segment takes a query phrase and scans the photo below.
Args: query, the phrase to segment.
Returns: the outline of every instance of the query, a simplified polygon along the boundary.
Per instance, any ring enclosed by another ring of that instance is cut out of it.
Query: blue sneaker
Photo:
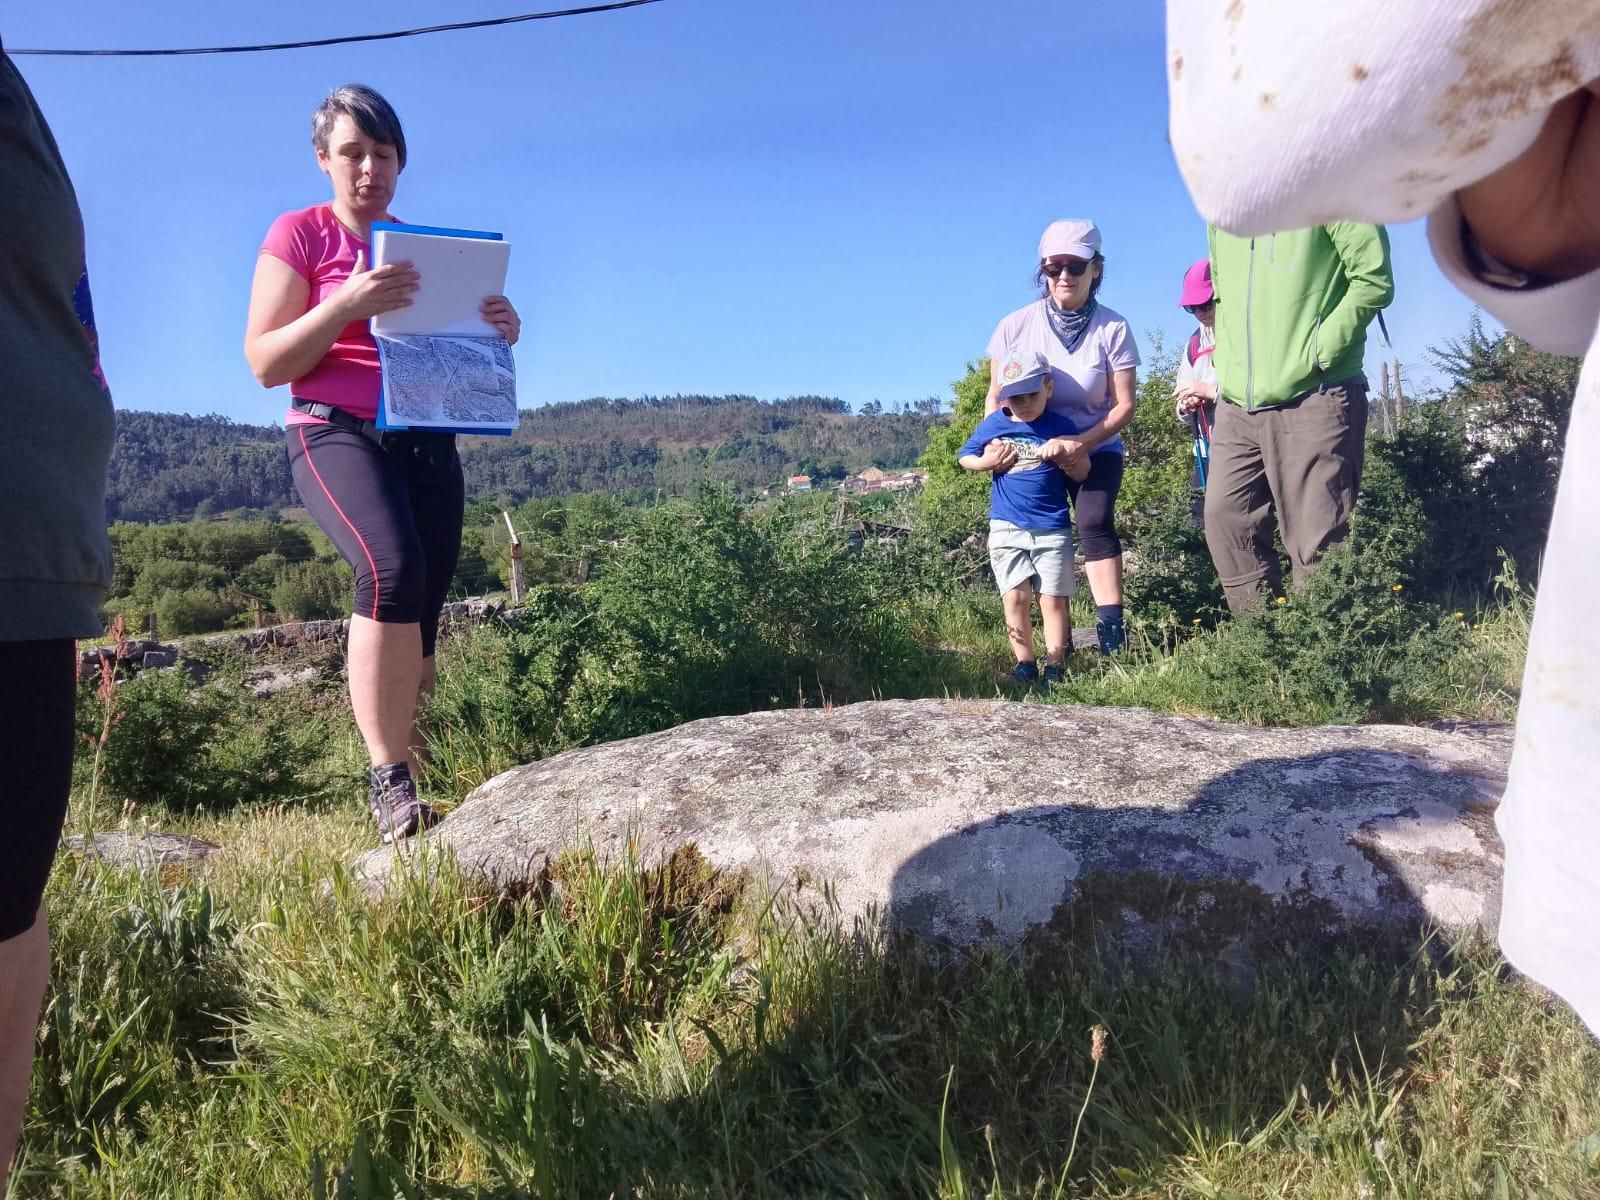
[[[1039,677],[1039,673],[1036,661],[1017,662],[1006,679],[1012,686],[1021,687],[1031,687],[1037,684]]]
[[[1122,618],[1110,618],[1097,621],[1097,632],[1100,653],[1105,657],[1119,652],[1125,647],[1126,641],[1125,627]]]
[[[1051,664],[1044,667],[1041,678],[1041,689],[1047,692],[1065,683],[1065,674],[1064,667],[1059,664]]]

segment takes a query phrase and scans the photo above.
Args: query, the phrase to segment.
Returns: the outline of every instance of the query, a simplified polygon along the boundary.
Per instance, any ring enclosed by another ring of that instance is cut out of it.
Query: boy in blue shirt
[[[1028,686],[1041,680],[1033,644],[1032,601],[1037,591],[1047,650],[1042,682],[1046,688],[1064,681],[1063,655],[1072,648],[1067,606],[1075,588],[1072,530],[1067,494],[1066,447],[1061,440],[1081,432],[1071,420],[1047,408],[1054,384],[1047,359],[1037,352],[1011,351],[995,365],[1000,374],[999,408],[984,419],[960,450],[959,463],[965,470],[993,472],[988,545],[991,563],[1002,598],[1008,637],[1016,662],[1010,678],[1015,685]],[[1088,474],[1085,462],[1074,479]]]

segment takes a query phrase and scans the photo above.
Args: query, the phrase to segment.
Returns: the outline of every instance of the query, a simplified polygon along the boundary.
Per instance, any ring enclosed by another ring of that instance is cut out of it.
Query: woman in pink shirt
[[[410,835],[435,819],[416,794],[415,717],[419,696],[434,687],[436,626],[459,556],[464,500],[462,470],[452,434],[378,431],[374,426],[380,390],[378,354],[368,326],[371,317],[411,305],[420,277],[407,261],[368,270],[372,222],[393,219],[388,210],[407,156],[400,120],[382,95],[359,84],[332,91],[312,116],[316,162],[332,184],[332,201],[282,215],[272,224],[257,259],[244,350],[255,375],[267,388],[289,383],[293,402],[285,421],[290,463],[298,491],[314,518],[356,573],[356,596],[349,630],[348,667],[353,711],[371,759],[370,805],[385,842]],[[505,296],[485,298],[481,313],[511,344],[517,341],[521,321]]]

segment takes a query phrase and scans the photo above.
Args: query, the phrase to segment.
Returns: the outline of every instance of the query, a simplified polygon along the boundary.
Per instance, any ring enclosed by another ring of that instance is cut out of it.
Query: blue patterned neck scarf
[[[1047,296],[1044,301],[1050,326],[1060,342],[1069,353],[1074,352],[1080,344],[1097,308],[1097,301],[1091,296],[1078,310],[1065,310],[1059,307],[1053,299]]]

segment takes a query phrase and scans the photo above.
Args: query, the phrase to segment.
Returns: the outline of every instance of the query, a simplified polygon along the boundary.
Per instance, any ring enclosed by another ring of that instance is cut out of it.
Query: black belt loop
[[[359,434],[381,447],[384,432],[371,421],[363,420],[344,410],[324,403],[293,398],[291,402],[292,410],[326,421],[330,424]]]

